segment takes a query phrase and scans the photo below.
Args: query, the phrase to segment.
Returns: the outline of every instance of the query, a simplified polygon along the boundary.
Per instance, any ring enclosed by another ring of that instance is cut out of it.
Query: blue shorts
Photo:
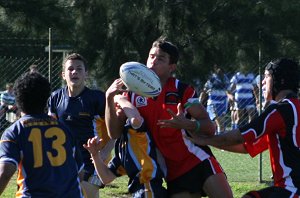
[[[228,109],[228,105],[227,102],[225,103],[215,104],[211,104],[207,106],[207,111],[211,120],[213,120],[218,117],[226,114]]]

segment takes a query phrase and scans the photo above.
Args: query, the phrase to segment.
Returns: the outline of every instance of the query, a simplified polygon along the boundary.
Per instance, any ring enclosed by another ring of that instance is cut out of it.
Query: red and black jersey
[[[170,108],[173,112],[177,112],[177,105],[180,101],[183,106],[190,98],[198,98],[198,97],[193,87],[189,86],[184,86],[184,90],[180,89],[180,81],[174,78],[170,78],[162,90],[161,94],[154,98],[148,98],[137,95],[133,93],[129,94],[131,102],[137,107],[147,126],[153,138],[156,145],[162,154],[166,162],[167,170],[167,180],[170,181],[182,175],[206,159],[208,159],[212,154],[208,147],[201,147],[197,146],[190,141],[184,138],[183,135],[187,133],[184,129],[166,128],[161,128],[157,124],[158,120],[170,119],[171,115],[166,111]]]
[[[270,105],[261,115],[250,123],[240,128],[240,130],[245,140],[246,150],[253,156],[269,148],[271,165],[271,166],[274,177],[274,186],[282,187],[296,194],[300,195],[300,128],[299,124],[300,110],[300,101],[295,97],[289,97],[278,103]]]

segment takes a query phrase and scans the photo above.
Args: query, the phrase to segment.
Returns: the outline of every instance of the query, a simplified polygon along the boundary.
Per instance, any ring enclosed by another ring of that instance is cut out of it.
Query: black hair
[[[177,64],[179,57],[179,52],[177,46],[176,46],[170,42],[165,40],[165,38],[159,38],[152,44],[152,48],[155,47],[161,48],[160,49],[168,54],[169,54],[170,58],[170,64]]]
[[[271,71],[271,73],[273,81],[273,86],[272,90],[273,94],[273,98],[282,90],[286,90],[288,89],[293,91],[296,93],[298,92],[299,82],[299,69],[298,64],[297,62],[290,59],[285,58],[282,58],[271,61],[265,68],[265,70]]]
[[[47,79],[37,72],[27,72],[22,75],[15,81],[14,88],[13,88],[17,105],[18,108],[23,112],[27,114],[40,114],[45,113],[44,111],[49,97],[51,92],[50,84]]]

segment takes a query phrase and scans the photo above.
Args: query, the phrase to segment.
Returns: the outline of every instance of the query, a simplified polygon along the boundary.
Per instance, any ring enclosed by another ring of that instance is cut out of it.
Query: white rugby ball
[[[159,78],[154,71],[153,71],[145,66],[145,65],[138,62],[127,62],[123,64],[122,64],[119,71],[119,74],[126,87],[131,91],[139,95],[146,97],[153,97],[158,96],[161,92],[162,88],[161,87],[161,83]]]

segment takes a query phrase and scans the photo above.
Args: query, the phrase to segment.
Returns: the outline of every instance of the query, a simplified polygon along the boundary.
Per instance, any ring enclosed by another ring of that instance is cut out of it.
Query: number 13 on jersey
[[[37,128],[32,128],[28,140],[32,143],[33,147],[34,164],[34,168],[38,168],[42,166],[44,161],[43,157],[43,153],[46,152],[46,155],[49,161],[52,166],[61,166],[66,160],[66,150],[64,146],[64,145],[66,141],[66,137],[65,133],[61,128],[55,127],[51,127],[44,132],[46,133],[42,133],[41,129]],[[51,147],[52,151],[42,143],[48,141],[52,141]],[[47,139],[44,142],[43,139]],[[54,149],[57,152],[53,152]]]

